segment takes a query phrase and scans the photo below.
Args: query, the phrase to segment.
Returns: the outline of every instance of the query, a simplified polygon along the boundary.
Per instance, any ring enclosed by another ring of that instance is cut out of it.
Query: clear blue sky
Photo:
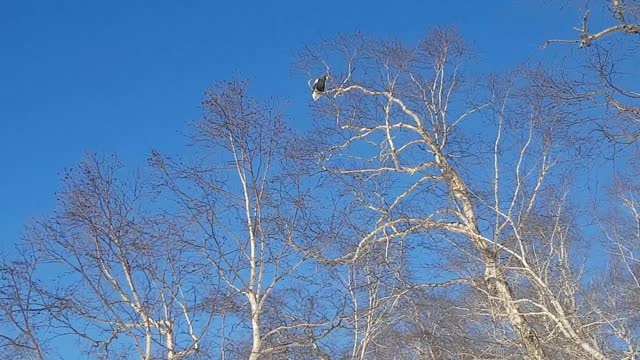
[[[185,131],[187,122],[198,117],[200,100],[206,87],[214,82],[240,74],[251,78],[255,95],[272,94],[290,99],[292,126],[307,121],[309,95],[306,78],[291,76],[289,69],[294,50],[319,38],[359,30],[372,36],[393,37],[413,42],[433,25],[457,25],[467,39],[476,44],[482,70],[497,70],[514,65],[537,54],[546,39],[559,35],[574,36],[571,26],[578,25],[582,15],[575,7],[561,11],[552,3],[525,0],[475,1],[381,1],[377,0],[355,1],[344,0],[300,1],[39,1],[2,1],[0,11],[0,250],[8,250],[19,236],[22,226],[30,217],[46,214],[52,210],[60,172],[78,163],[86,150],[119,154],[128,166],[142,165],[152,147],[168,153],[179,151],[183,142],[179,133]]]

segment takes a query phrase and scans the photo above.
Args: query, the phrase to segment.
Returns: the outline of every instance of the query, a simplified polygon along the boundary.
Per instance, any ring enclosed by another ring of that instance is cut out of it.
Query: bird
[[[323,77],[315,79],[315,80],[312,87],[312,97],[314,101],[317,101],[320,97],[325,91],[326,85],[326,81],[331,78],[330,77],[329,75],[324,75]]]

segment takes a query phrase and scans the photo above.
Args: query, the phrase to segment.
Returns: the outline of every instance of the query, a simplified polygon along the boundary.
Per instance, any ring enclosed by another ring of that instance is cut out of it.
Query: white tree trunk
[[[247,295],[250,303],[252,312],[251,316],[252,330],[252,345],[251,354],[249,358],[251,360],[256,360],[260,357],[261,343],[262,340],[261,335],[259,317],[260,319],[260,311],[259,307],[258,302],[255,295],[251,293]]]

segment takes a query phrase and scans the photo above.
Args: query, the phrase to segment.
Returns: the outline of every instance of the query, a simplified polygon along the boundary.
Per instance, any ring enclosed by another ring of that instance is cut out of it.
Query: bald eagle
[[[313,91],[312,93],[312,97],[314,101],[317,101],[324,92],[325,92],[326,82],[329,77],[330,76],[326,75],[322,77],[315,80],[312,87]]]

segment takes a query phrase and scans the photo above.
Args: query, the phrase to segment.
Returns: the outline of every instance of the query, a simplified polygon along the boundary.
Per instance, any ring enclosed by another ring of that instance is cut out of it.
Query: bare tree
[[[440,271],[426,276],[416,276],[403,286],[415,289],[447,289],[453,293],[457,287],[472,289],[478,298],[467,310],[467,315],[493,323],[497,347],[480,349],[473,356],[485,354],[505,359],[507,353],[534,359],[551,358],[558,347],[571,347],[571,355],[577,358],[607,358],[590,331],[589,318],[574,313],[579,277],[568,254],[572,238],[570,225],[566,224],[564,195],[556,194],[558,200],[548,207],[541,205],[541,197],[554,195],[547,186],[562,186],[562,173],[551,178],[550,173],[560,163],[567,160],[561,145],[564,134],[562,119],[555,119],[529,98],[516,100],[518,85],[490,91],[475,85],[474,79],[464,78],[463,63],[468,57],[468,48],[457,33],[449,29],[436,29],[413,49],[395,41],[371,41],[359,36],[328,41],[302,51],[298,67],[312,69],[315,63],[328,64],[328,59],[344,58],[343,72],[330,74],[335,80],[326,92],[324,103],[317,106],[320,160],[324,169],[342,180],[352,193],[353,202],[375,219],[364,226],[368,232],[347,247],[343,246],[335,251],[300,249],[328,264],[354,264],[378,249],[389,249],[391,243],[414,244],[411,250]],[[474,120],[484,127],[483,137],[470,141],[466,134],[474,132]],[[488,128],[494,131],[493,141],[486,141]]]
[[[312,297],[314,284],[308,282],[315,270],[307,259],[287,245],[303,233],[297,229],[303,226],[298,211],[303,201],[303,194],[296,193],[299,186],[297,177],[287,170],[286,149],[292,135],[285,126],[284,115],[277,100],[259,101],[247,96],[245,81],[233,81],[220,84],[208,92],[203,104],[205,112],[203,119],[195,123],[191,138],[195,147],[200,150],[191,164],[154,154],[153,163],[162,175],[161,187],[170,190],[180,208],[177,216],[187,219],[198,233],[190,245],[205,257],[212,274],[219,277],[232,292],[244,298],[241,306],[247,317],[239,315],[227,320],[235,324],[250,324],[250,353],[234,355],[251,359],[283,357],[287,354],[316,349],[319,342],[336,324],[335,315],[310,312],[315,299],[304,298],[305,288],[312,288],[305,294]],[[242,335],[236,333],[233,340],[237,341]]]
[[[5,331],[0,335],[0,357],[8,359],[19,355],[26,359],[39,359],[43,360],[48,353],[45,345],[47,337],[46,332],[49,325],[47,313],[53,310],[53,304],[49,303],[40,290],[40,286],[35,274],[38,260],[31,252],[21,249],[18,254],[19,258],[12,260],[2,259],[0,266],[0,324]]]
[[[599,281],[594,281],[589,303],[598,319],[603,324],[601,330],[606,340],[602,344],[620,359],[637,359],[640,355],[640,320],[637,315],[640,303],[640,289],[638,279],[640,275],[640,260],[638,256],[639,222],[638,184],[633,178],[619,176],[611,186],[611,195],[610,208],[601,208],[599,221],[602,227],[608,243],[606,247],[610,253],[607,272],[600,275]]]
[[[56,212],[30,226],[16,256],[0,264],[0,345],[12,354],[39,359],[55,355],[54,338],[73,339],[87,356],[106,359],[135,355],[141,359],[374,359],[639,359],[639,193],[633,177],[622,178],[611,188],[610,209],[595,205],[611,257],[606,270],[586,273],[587,247],[596,243],[583,223],[582,191],[576,183],[581,167],[589,168],[600,145],[589,143],[602,133],[615,143],[637,141],[638,93],[618,69],[616,37],[635,40],[638,31],[635,2],[614,0],[610,8],[615,24],[596,33],[589,30],[589,13],[584,17],[579,39],[549,41],[579,43],[588,65],[575,72],[533,65],[502,76],[479,76],[466,69],[474,60],[471,48],[453,28],[436,28],[411,47],[399,41],[370,39],[360,34],[322,41],[301,50],[294,67],[312,78],[326,75],[325,89],[315,88],[311,131],[300,137],[287,127],[284,101],[276,99],[259,100],[249,96],[247,82],[234,80],[217,84],[205,95],[202,118],[193,123],[188,150],[182,157],[151,153],[151,173],[124,174],[119,160],[90,155],[64,177]]]
[[[585,65],[577,69],[560,69],[541,78],[547,84],[556,84],[555,88],[570,98],[569,102],[583,107],[599,131],[612,143],[637,146],[640,96],[636,88],[638,51],[640,28],[638,21],[640,6],[636,1],[613,0],[608,2],[595,3],[594,8],[587,10],[583,18],[582,27],[576,29],[580,34],[580,40],[552,40],[547,43],[579,43],[581,51],[574,59],[577,64]],[[594,277],[583,304],[583,311],[590,311],[594,323],[599,324],[598,334],[603,348],[615,358],[634,359],[638,357],[637,305],[636,282],[636,215],[637,205],[635,200],[637,193],[634,177],[637,172],[637,152],[615,153],[614,161],[623,165],[615,170],[619,175],[611,187],[610,196],[603,196],[594,207],[606,239],[605,248],[609,249],[611,255],[606,264],[606,272]],[[590,30],[592,12],[600,10],[607,14],[604,27],[595,31]],[[537,88],[546,91],[550,88],[539,81]],[[567,106],[567,97],[556,103],[560,106]]]
[[[84,351],[96,358],[110,358],[119,354],[136,354],[142,359],[162,358],[181,359],[200,351],[200,343],[214,314],[201,302],[208,298],[210,288],[200,288],[202,274],[189,249],[185,248],[183,238],[186,234],[172,222],[161,216],[152,215],[153,193],[136,177],[130,183],[117,177],[120,166],[117,159],[103,160],[91,154],[75,171],[70,171],[65,177],[63,190],[59,194],[59,208],[55,215],[36,224],[28,234],[27,242],[52,272],[64,277],[64,281],[49,281],[44,293],[61,300],[60,310],[49,314],[59,334],[72,334],[87,345]]]

